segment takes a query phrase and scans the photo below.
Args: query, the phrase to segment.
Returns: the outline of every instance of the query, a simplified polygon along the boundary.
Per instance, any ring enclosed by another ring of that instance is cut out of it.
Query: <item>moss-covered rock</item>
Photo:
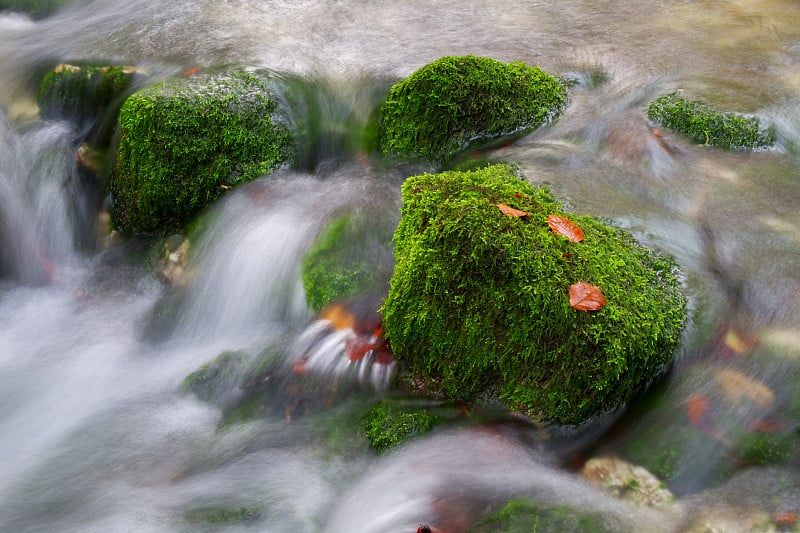
[[[485,519],[475,527],[470,529],[470,533],[581,533],[603,533],[620,530],[616,527],[612,528],[606,525],[602,517],[589,512],[583,511],[566,506],[554,505],[547,505],[525,500],[515,500],[508,503],[504,508]]]
[[[563,84],[538,68],[519,63],[506,64],[492,59],[472,56],[442,58],[419,69],[409,77],[393,86],[387,98],[381,107],[378,128],[378,145],[382,155],[433,161],[445,161],[475,142],[482,143],[532,131],[559,113],[566,104],[567,94]]]
[[[236,351],[224,351],[210,361],[204,364],[185,378],[183,382],[183,389],[187,392],[194,394],[202,400],[214,403],[219,403],[221,399],[231,394],[232,389],[239,385],[248,369],[249,359],[244,352]]]
[[[650,103],[647,110],[648,117],[653,121],[667,128],[679,131],[695,142],[732,149],[752,149],[770,146],[774,141],[774,134],[769,127],[763,125],[757,117],[730,112],[720,112],[704,102],[686,100],[675,92],[661,97]]]
[[[0,12],[7,11],[17,12],[26,14],[34,18],[43,18],[56,12],[68,5],[75,2],[67,0],[0,0]]]
[[[120,103],[123,96],[133,82],[136,71],[133,67],[101,65],[81,63],[71,64],[62,63],[50,70],[41,81],[37,95],[37,101],[43,117],[47,118],[75,120],[82,124],[97,122],[110,110]]]
[[[425,405],[415,406],[404,406],[387,400],[380,402],[371,409],[364,418],[364,429],[368,440],[373,448],[379,452],[385,452],[409,440],[426,433],[443,422],[442,417],[430,412]]]
[[[302,279],[308,304],[311,309],[318,312],[329,305],[366,292],[385,291],[392,267],[391,236],[393,228],[383,223],[383,219],[376,219],[361,213],[345,212],[332,220],[325,228],[305,255],[302,264]]]
[[[136,92],[125,101],[119,113],[119,149],[109,185],[113,200],[112,215],[115,225],[124,233],[161,233],[177,230],[201,209],[230,188],[269,173],[280,166],[294,162],[295,152],[291,134],[267,73],[234,71],[225,73],[198,75],[165,81]]]
[[[396,265],[382,313],[387,336],[411,386],[453,399],[470,401],[485,395],[499,396],[504,404],[535,419],[574,425],[622,404],[671,364],[685,321],[685,301],[670,258],[638,245],[630,235],[588,216],[568,216],[584,230],[584,241],[574,243],[548,229],[548,215],[563,215],[563,208],[547,191],[517,178],[509,166],[501,164],[470,172],[446,172],[410,177],[402,186],[404,205],[394,238]],[[578,311],[570,306],[569,288],[578,281],[600,286],[608,303],[600,311]],[[523,217],[506,216],[497,205],[503,203],[528,213]]]

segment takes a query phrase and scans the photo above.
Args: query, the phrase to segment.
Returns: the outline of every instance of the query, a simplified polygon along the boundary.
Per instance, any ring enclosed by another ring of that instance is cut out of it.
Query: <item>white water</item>
[[[479,514],[517,495],[599,511],[611,521],[643,532],[649,526],[677,527],[676,518],[634,509],[600,494],[563,467],[547,444],[525,431],[469,429],[436,432],[392,456],[378,457],[359,442],[336,445],[322,427],[348,424],[353,412],[384,394],[383,376],[370,377],[376,387],[350,395],[338,380],[337,364],[321,359],[324,374],[337,383],[316,405],[276,376],[263,417],[219,429],[221,410],[181,390],[183,378],[224,350],[241,349],[251,358],[268,346],[287,367],[303,352],[303,332],[314,320],[304,302],[298,267],[302,254],[327,219],[345,206],[398,216],[400,171],[366,167],[355,162],[319,161],[323,174],[289,172],[238,188],[214,207],[206,233],[194,243],[187,289],[169,288],[148,268],[142,243],[129,240],[106,249],[90,247],[97,205],[77,174],[74,155],[83,134],[67,123],[38,121],[31,106],[38,72],[60,61],[95,58],[135,64],[157,77],[199,66],[236,63],[319,77],[362,114],[365,78],[384,85],[443,55],[468,53],[522,61],[581,80],[564,115],[553,125],[491,155],[518,163],[531,180],[547,183],[575,209],[611,218],[646,241],[670,250],[686,270],[691,299],[704,311],[688,338],[683,366],[699,376],[688,381],[678,372],[664,408],[643,414],[632,425],[674,430],[676,422],[659,418],[671,405],[678,411],[687,395],[712,388],[692,364],[705,358],[715,325],[726,324],[760,335],[766,348],[749,359],[747,369],[775,392],[777,411],[797,389],[791,382],[800,352],[800,225],[800,167],[797,159],[800,125],[800,8],[789,0],[674,3],[644,2],[397,2],[125,1],[74,2],[74,7],[40,21],[0,13],[0,437],[0,532],[215,531],[222,525],[203,526],[186,518],[188,511],[211,507],[256,507],[259,517],[225,529],[278,532],[413,532],[420,522],[435,521],[443,506]],[[756,154],[728,153],[695,146],[669,134],[670,154],[652,137],[640,111],[651,98],[676,88],[773,119],[780,139],[775,150]],[[723,459],[718,446],[685,456],[693,488]],[[326,353],[343,356],[344,332]]]

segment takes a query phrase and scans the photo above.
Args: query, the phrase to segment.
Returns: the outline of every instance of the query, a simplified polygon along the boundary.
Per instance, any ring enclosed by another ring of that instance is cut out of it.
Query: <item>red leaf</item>
[[[507,205],[502,203],[498,203],[497,206],[501,212],[507,215],[512,217],[519,218],[527,217],[528,213],[511,207]]]
[[[571,285],[569,291],[569,300],[570,304],[574,309],[582,311],[596,311],[602,309],[606,304],[606,299],[599,287],[583,282],[578,282]]]
[[[363,359],[368,353],[378,346],[374,343],[369,343],[360,338],[358,339],[348,339],[345,343],[345,348],[350,361],[355,361]]]
[[[797,521],[797,514],[793,512],[785,512],[783,513],[778,513],[774,515],[774,521],[776,525],[784,527],[796,525]]]
[[[710,406],[710,401],[707,395],[697,394],[689,398],[686,403],[686,413],[690,423],[693,427],[702,428],[707,425],[705,418]]]
[[[584,238],[584,234],[581,228],[569,219],[555,215],[550,215],[547,219],[548,224],[552,231],[567,238],[570,242],[581,242]]]

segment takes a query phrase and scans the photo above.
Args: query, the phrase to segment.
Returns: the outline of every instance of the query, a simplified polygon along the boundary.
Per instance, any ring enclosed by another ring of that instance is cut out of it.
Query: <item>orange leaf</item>
[[[509,216],[517,218],[522,218],[528,216],[528,213],[511,207],[507,205],[502,203],[498,203],[497,206],[501,212]]]
[[[705,416],[710,407],[710,400],[706,395],[700,394],[692,395],[687,401],[686,406],[686,413],[690,423],[694,427],[700,428],[705,426]]]
[[[774,521],[776,525],[785,527],[788,526],[794,526],[797,522],[797,514],[793,512],[785,512],[774,515]]]
[[[200,72],[200,68],[198,67],[193,67],[183,72],[182,75],[185,77],[191,76]]]
[[[584,238],[584,234],[581,228],[569,219],[555,215],[550,215],[547,219],[548,224],[552,231],[567,238],[570,242],[581,242]]]
[[[596,311],[601,309],[606,305],[606,300],[600,288],[596,286],[583,282],[578,282],[571,285],[569,291],[569,301],[571,306],[577,310],[584,311]]]

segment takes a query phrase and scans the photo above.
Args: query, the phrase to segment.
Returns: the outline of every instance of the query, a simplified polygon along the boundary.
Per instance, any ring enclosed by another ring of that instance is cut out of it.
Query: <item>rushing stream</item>
[[[0,532],[220,531],[412,533],[424,522],[457,533],[514,497],[576,507],[633,531],[685,531],[694,514],[707,514],[726,531],[750,530],[749,512],[765,514],[764,528],[794,527],[800,499],[800,9],[794,0],[491,2],[223,0],[219,1],[76,0],[43,19],[0,12]],[[378,455],[353,435],[363,408],[386,393],[392,366],[373,361],[341,365],[347,332],[329,333],[306,306],[299,269],[303,254],[331,216],[349,206],[394,224],[399,216],[399,187],[409,170],[386,168],[351,150],[339,127],[347,117],[367,117],[390,84],[441,56],[465,54],[525,62],[576,81],[565,112],[556,122],[485,157],[517,163],[528,180],[545,184],[576,211],[602,216],[674,255],[683,269],[693,315],[678,363],[665,381],[610,422],[575,433],[505,422],[459,425],[429,434],[392,454]],[[147,240],[98,241],[96,223],[103,201],[99,185],[80,173],[74,154],[87,133],[71,123],[38,119],[34,102],[37,79],[57,62],[88,59],[129,64],[157,79],[196,67],[239,64],[309,77],[336,97],[317,102],[324,133],[303,166],[238,187],[212,207],[187,266],[192,278],[183,287],[170,286],[155,274]],[[695,145],[668,131],[655,135],[643,112],[649,100],[677,89],[725,108],[758,115],[773,124],[778,142],[769,150],[737,153]],[[608,495],[581,479],[573,465],[593,455],[620,455],[640,464],[668,452],[658,446],[694,424],[702,430],[672,456],[670,487],[678,503],[668,510],[639,507]],[[264,374],[260,416],[221,425],[225,403],[247,387],[234,379],[215,405],[183,390],[184,377],[228,349],[252,357],[272,352],[276,368],[302,364],[317,377],[314,397],[291,372]],[[789,439],[787,459],[748,462],[736,446],[754,433]],[[203,519],[203,511],[236,508],[242,520]],[[632,451],[634,441],[650,447]]]

